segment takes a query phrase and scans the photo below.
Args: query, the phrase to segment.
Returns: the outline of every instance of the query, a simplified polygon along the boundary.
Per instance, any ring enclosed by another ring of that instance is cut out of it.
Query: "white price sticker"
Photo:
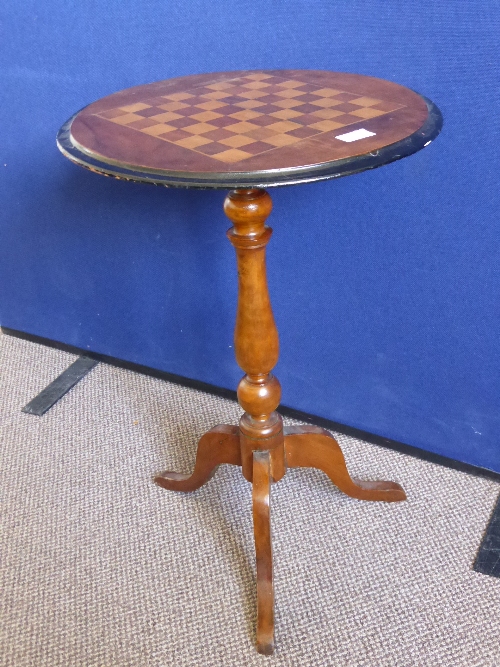
[[[359,129],[351,132],[336,136],[335,138],[345,142],[353,142],[368,137],[375,136],[376,133],[371,132],[365,129]]]

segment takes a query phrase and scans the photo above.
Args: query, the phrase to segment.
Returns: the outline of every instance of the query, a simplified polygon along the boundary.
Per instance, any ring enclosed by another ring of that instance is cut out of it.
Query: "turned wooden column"
[[[272,200],[268,193],[261,189],[242,189],[231,191],[227,196],[224,205],[224,211],[234,225],[227,234],[236,251],[238,272],[238,301],[235,331],[235,354],[237,362],[246,374],[239,383],[237,391],[239,404],[246,411],[239,421],[243,474],[247,480],[253,481],[253,451],[270,450],[271,475],[274,481],[281,479],[285,472],[282,418],[276,411],[281,399],[281,385],[271,372],[279,358],[279,340],[270,301],[267,283],[265,253],[272,231],[265,223],[272,209]]]
[[[264,654],[272,654],[274,647],[274,604],[270,509],[270,483],[282,478],[285,473],[284,441],[282,419],[276,411],[280,401],[281,389],[279,381],[270,373],[278,360],[279,350],[278,334],[273,315],[267,286],[265,252],[272,230],[264,224],[272,209],[271,197],[262,189],[243,189],[230,192],[225,201],[224,209],[234,226],[228,232],[228,237],[236,251],[238,271],[238,301],[235,332],[235,358],[246,374],[239,383],[237,392],[240,405],[245,411],[239,422],[242,472],[246,479],[253,483],[253,513],[257,574],[257,650]]]
[[[393,502],[406,499],[404,490],[395,482],[358,480],[350,477],[340,446],[329,432],[314,426],[288,427],[284,432],[281,416],[276,412],[281,396],[280,384],[271,372],[278,360],[279,350],[278,332],[274,321],[267,284],[265,254],[272,231],[265,223],[273,207],[270,196],[262,188],[232,190],[225,199],[224,211],[234,225],[228,232],[228,237],[236,251],[238,272],[238,300],[235,333],[235,348],[236,360],[245,373],[238,386],[238,400],[244,411],[238,426],[219,425],[207,432],[199,441],[195,466],[191,475],[168,471],[155,475],[155,482],[168,490],[193,491],[208,481],[220,463],[240,465],[245,478],[252,483],[252,497],[257,579],[257,651],[269,655],[274,651],[274,602],[270,502],[271,483],[283,477],[287,467],[314,467],[324,471],[341,490],[350,496],[364,500]]]

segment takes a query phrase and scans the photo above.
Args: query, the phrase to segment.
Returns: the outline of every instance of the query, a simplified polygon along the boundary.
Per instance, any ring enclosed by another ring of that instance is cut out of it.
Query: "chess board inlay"
[[[95,115],[110,122],[201,154],[227,164],[235,163],[277,148],[294,145],[304,140],[363,121],[385,115],[405,107],[394,102],[330,87],[258,72],[254,72],[228,80],[188,88],[184,91],[147,98],[137,102],[99,112]]]

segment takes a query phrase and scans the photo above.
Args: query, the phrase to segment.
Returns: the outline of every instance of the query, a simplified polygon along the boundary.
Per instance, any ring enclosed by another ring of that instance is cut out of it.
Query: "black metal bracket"
[[[99,362],[87,356],[81,356],[70,366],[22,409],[23,412],[41,417],[93,368]]]
[[[500,578],[500,496],[499,496],[484,535],[473,566],[473,570],[480,573]]]

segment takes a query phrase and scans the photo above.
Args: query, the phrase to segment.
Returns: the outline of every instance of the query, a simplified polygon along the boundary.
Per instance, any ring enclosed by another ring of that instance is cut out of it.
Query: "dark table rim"
[[[440,133],[443,122],[441,112],[431,100],[421,96],[428,108],[428,118],[418,130],[404,139],[372,152],[363,155],[332,161],[310,166],[245,172],[181,172],[149,169],[121,163],[102,157],[98,158],[88,152],[71,138],[71,126],[74,119],[80,112],[71,117],[60,129],[57,136],[57,146],[66,157],[77,164],[97,173],[118,179],[149,183],[166,187],[194,188],[205,189],[267,188],[326,180],[357,173],[382,166],[410,155],[429,145]]]

